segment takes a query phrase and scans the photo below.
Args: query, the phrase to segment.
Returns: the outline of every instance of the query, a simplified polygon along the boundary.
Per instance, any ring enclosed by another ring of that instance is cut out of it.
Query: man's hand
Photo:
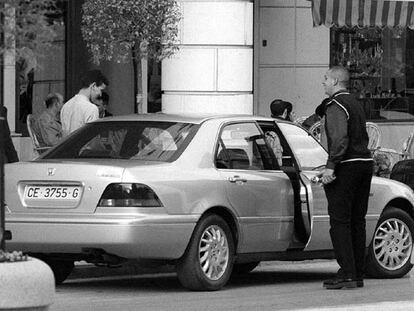
[[[322,172],[321,180],[324,185],[328,184],[334,181],[336,178],[334,174],[334,170],[332,169],[325,168]]]

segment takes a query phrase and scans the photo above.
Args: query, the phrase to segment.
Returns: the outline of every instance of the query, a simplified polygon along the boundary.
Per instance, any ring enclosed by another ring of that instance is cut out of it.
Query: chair
[[[368,145],[368,149],[372,151],[377,149],[380,145],[381,141],[381,132],[379,128],[375,123],[371,122],[366,122],[366,128],[369,139]]]
[[[36,122],[32,114],[28,114],[27,117],[26,121],[27,127],[28,132],[33,144],[34,148],[34,152],[38,155],[39,155],[44,152],[51,148],[50,146],[44,146],[43,142],[40,137]]]
[[[390,166],[392,166],[397,162],[403,160],[413,159],[414,157],[414,149],[413,151],[414,143],[414,131],[410,133],[410,135],[404,140],[403,144],[402,149],[401,151],[397,151],[393,149],[378,147],[374,152],[385,154],[390,158],[392,165]]]
[[[310,132],[313,137],[315,137],[319,142],[321,138],[321,121],[317,121],[310,127],[308,131]]]
[[[389,177],[395,165],[399,162],[403,160],[414,159],[414,149],[413,151],[414,143],[414,131],[403,141],[403,146],[401,151],[397,151],[393,149],[379,147],[372,152],[375,164],[378,168],[383,171],[383,175],[379,172],[378,176]]]

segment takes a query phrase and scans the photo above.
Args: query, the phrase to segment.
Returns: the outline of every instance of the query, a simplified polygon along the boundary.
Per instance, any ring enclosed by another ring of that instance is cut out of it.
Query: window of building
[[[355,93],[364,106],[367,118],[376,122],[385,121],[414,121],[414,31],[407,28],[357,28],[346,28],[332,27],[331,32],[331,50],[330,61],[331,65],[342,65],[348,68],[351,74],[350,91]]]
[[[54,16],[48,16],[48,18],[54,21],[57,26],[57,37],[54,39],[53,46],[49,51],[45,51],[45,55],[36,59],[26,59],[16,63],[16,132],[22,133],[24,136],[28,136],[26,122],[27,115],[32,114],[36,116],[41,114],[45,108],[44,100],[49,93],[53,92],[57,92],[61,94],[65,97],[65,57],[66,27],[67,1],[57,1],[61,13]]]

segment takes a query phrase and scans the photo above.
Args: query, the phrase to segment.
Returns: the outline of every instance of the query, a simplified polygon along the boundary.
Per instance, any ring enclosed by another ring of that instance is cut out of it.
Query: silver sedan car
[[[74,261],[85,260],[92,263],[112,265],[135,259],[175,264],[179,280],[187,288],[194,290],[218,290],[225,285],[232,273],[250,272],[262,260],[298,260],[322,258],[333,258],[326,199],[323,188],[314,179],[326,162],[327,152],[306,130],[295,124],[257,116],[229,115],[186,115],[147,114],[107,118],[88,124],[72,134],[61,143],[34,161],[6,165],[6,226],[14,236],[7,246],[41,258],[51,266],[57,283],[63,282],[73,268]],[[414,193],[408,186],[395,181],[373,177],[367,219],[367,273],[375,277],[391,278],[404,276],[413,267],[410,261],[413,245],[414,221]]]

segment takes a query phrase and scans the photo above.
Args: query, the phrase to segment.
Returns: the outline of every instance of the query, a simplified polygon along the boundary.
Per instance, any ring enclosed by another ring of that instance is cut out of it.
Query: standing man
[[[336,66],[329,69],[324,77],[323,85],[325,92],[330,98],[326,105],[325,120],[325,127],[329,154],[326,167],[321,174],[328,203],[328,211],[330,219],[330,234],[337,261],[340,267],[337,276],[333,279],[324,281],[323,286],[328,289],[333,289],[363,287],[363,279],[365,267],[366,231],[366,215],[372,175],[373,163],[370,152],[367,147],[368,143],[365,115],[362,105],[347,91],[350,77],[349,73],[344,67]]]
[[[81,80],[81,89],[77,95],[76,95],[63,105],[60,116],[62,124],[63,136],[67,136],[67,135],[81,127],[85,124],[97,120],[99,117],[98,107],[91,102],[96,98],[101,95],[102,91],[109,85],[107,78],[98,70],[91,70],[86,73]]]
[[[40,115],[38,120],[37,120],[40,137],[45,146],[53,146],[57,144],[62,137],[62,127],[59,118],[60,113],[63,103],[63,96],[58,93],[52,93],[47,96],[45,100],[46,110]]]

